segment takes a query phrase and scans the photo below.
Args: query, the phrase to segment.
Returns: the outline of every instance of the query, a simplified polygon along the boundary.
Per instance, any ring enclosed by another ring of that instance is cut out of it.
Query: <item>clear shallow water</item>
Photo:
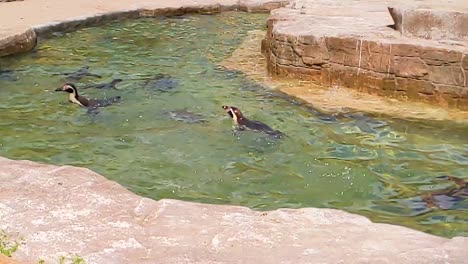
[[[56,164],[66,164],[87,167],[120,183],[136,193],[156,199],[174,198],[199,202],[243,205],[262,210],[286,207],[296,208],[309,206],[338,208],[365,215],[376,221],[403,225],[443,236],[468,235],[468,202],[464,200],[449,203],[449,209],[429,208],[420,195],[454,186],[451,181],[436,180],[437,176],[448,174],[467,179],[468,175],[468,126],[439,122],[420,122],[363,115],[354,113],[333,117],[322,114],[296,100],[268,90],[239,73],[222,70],[217,64],[230,55],[249,30],[262,29],[266,16],[240,13],[225,13],[213,16],[190,16],[177,19],[145,19],[117,22],[101,27],[84,29],[41,42],[36,52],[0,60],[0,70],[12,69],[16,71],[0,75],[0,155],[16,159],[27,159]],[[87,114],[85,110],[67,102],[67,94],[52,91],[64,83],[64,78],[52,74],[77,70],[87,64],[91,72],[102,75],[102,79],[84,78],[76,82],[79,88],[92,83],[107,82],[114,78],[123,79],[116,90],[81,89],[81,94],[90,97],[119,95],[124,98],[121,104],[102,109],[97,115]],[[233,136],[231,120],[220,107],[224,104],[239,106],[247,117],[262,121],[287,134],[287,138],[277,141],[270,140],[261,134],[248,132]],[[171,75],[177,86],[167,93],[145,88],[143,82],[158,74]],[[186,109],[203,115],[208,122],[191,124],[173,120],[165,111]]]

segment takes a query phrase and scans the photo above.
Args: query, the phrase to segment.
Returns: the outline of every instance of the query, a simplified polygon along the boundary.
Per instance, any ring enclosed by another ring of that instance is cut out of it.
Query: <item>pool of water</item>
[[[41,41],[36,50],[28,54],[0,59],[0,155],[11,158],[87,167],[123,185],[133,192],[156,199],[171,198],[210,203],[243,205],[259,210],[282,208],[319,207],[338,208],[367,216],[376,221],[403,225],[446,237],[468,234],[468,204],[465,197],[436,197],[433,207],[422,198],[430,192],[456,188],[453,181],[436,178],[448,174],[466,179],[468,175],[468,126],[446,122],[423,122],[350,112],[332,116],[321,113],[306,104],[257,84],[241,73],[225,70],[217,65],[224,59],[229,57],[250,30],[264,29],[266,15],[229,13],[210,16],[198,15],[175,18],[156,18],[114,22],[101,27],[88,28]],[[89,97],[122,96],[123,102],[93,113],[69,103],[65,93],[53,91],[66,81],[59,73],[75,71],[89,65],[89,70],[103,78],[85,77],[75,82],[79,89],[89,85],[121,78],[116,90],[80,89],[81,94]],[[231,120],[221,108],[224,104],[238,106],[248,118],[262,121],[287,134],[286,138],[275,140],[255,132],[233,133]],[[174,119],[166,111],[186,109],[203,116],[206,122],[189,123]]]

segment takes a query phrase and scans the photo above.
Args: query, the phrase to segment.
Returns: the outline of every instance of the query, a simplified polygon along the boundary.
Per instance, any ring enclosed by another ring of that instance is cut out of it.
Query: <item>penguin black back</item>
[[[247,129],[255,131],[263,132],[274,137],[279,138],[285,136],[281,131],[272,129],[271,127],[264,123],[259,121],[251,120],[245,117],[239,108],[233,106],[229,106],[223,105],[222,107],[228,114],[233,120],[238,129],[243,130]]]

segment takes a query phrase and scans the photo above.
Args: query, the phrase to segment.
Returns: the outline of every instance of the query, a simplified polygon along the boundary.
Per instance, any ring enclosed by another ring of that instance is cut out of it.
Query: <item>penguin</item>
[[[452,181],[455,185],[452,187],[447,189],[430,192],[422,195],[422,199],[426,204],[430,208],[451,209],[455,207],[459,203],[465,201],[468,197],[468,181],[463,179],[458,178],[454,176],[448,175],[438,176],[436,180],[445,180]]]
[[[169,75],[165,74],[156,74],[155,76],[151,78],[146,80],[143,84],[144,87],[149,90],[161,92],[170,92],[172,91],[178,86],[179,82],[177,79]]]
[[[247,119],[242,113],[239,108],[236,107],[223,105],[222,107],[228,114],[233,120],[237,128],[242,131],[247,129],[250,130],[265,133],[276,138],[280,138],[285,136],[285,134],[278,130],[273,129],[264,123],[257,121]]]
[[[455,185],[456,186],[455,190],[451,191],[449,194],[453,196],[463,196],[468,197],[468,180],[462,179],[454,176],[448,175],[445,175],[437,177],[438,180],[447,180],[452,181]]]
[[[79,95],[77,89],[75,85],[71,83],[67,83],[60,87],[54,90],[59,92],[65,92],[69,93],[69,101],[80,106],[88,108],[92,108],[105,107],[110,105],[121,101],[121,97],[119,96],[101,99],[89,99],[85,97]]]
[[[122,79],[113,79],[111,82],[107,83],[102,83],[100,84],[90,85],[82,88],[85,89],[91,88],[100,89],[116,89],[116,84],[123,81]]]
[[[84,66],[78,70],[74,72],[62,73],[53,75],[64,75],[66,80],[67,79],[77,81],[86,76],[100,78],[102,78],[102,76],[95,74],[89,72],[89,66]]]

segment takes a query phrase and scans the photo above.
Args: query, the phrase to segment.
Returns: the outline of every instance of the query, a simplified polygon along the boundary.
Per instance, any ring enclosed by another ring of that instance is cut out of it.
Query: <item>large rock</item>
[[[421,29],[425,22],[419,21],[420,29],[416,25],[409,27],[410,23],[416,23],[417,19],[409,20],[410,12],[403,13],[394,8],[392,14],[397,24],[393,25],[392,17],[388,11],[385,2],[372,0],[362,1],[343,2],[324,0],[296,0],[287,7],[274,10],[267,23],[269,29],[261,46],[266,57],[269,71],[272,75],[288,75],[313,80],[323,85],[348,87],[376,94],[398,98],[425,101],[462,109],[468,109],[468,72],[466,67],[468,55],[468,43],[463,36],[466,36],[466,23],[459,22],[460,27],[451,27],[446,23],[435,29],[428,35],[422,32],[430,28]],[[429,39],[409,38],[391,27],[395,27],[408,35],[423,35]],[[450,41],[440,41],[441,37],[448,38],[448,33],[452,37]],[[468,2],[460,2],[457,3],[468,8]],[[465,16],[459,16],[460,21],[465,21]],[[444,12],[430,13],[435,16]],[[449,32],[444,35],[442,31]]]
[[[10,34],[4,34],[8,36],[1,39],[1,33],[0,36],[0,57],[8,55],[20,53],[29,51],[33,49],[37,43],[37,38],[34,30],[30,29],[26,29],[24,30],[16,30]]]
[[[1,227],[11,232],[18,232],[24,236],[24,243],[14,257],[21,261],[36,263],[40,258],[49,263],[56,263],[59,256],[77,253],[89,263],[304,263],[462,263],[468,258],[468,238],[445,239],[398,226],[371,223],[367,218],[337,210],[309,208],[303,209],[284,209],[268,212],[257,212],[243,207],[201,204],[171,200],[154,201],[131,193],[121,186],[87,169],[46,165],[25,161],[14,161],[0,157],[0,211]]]

